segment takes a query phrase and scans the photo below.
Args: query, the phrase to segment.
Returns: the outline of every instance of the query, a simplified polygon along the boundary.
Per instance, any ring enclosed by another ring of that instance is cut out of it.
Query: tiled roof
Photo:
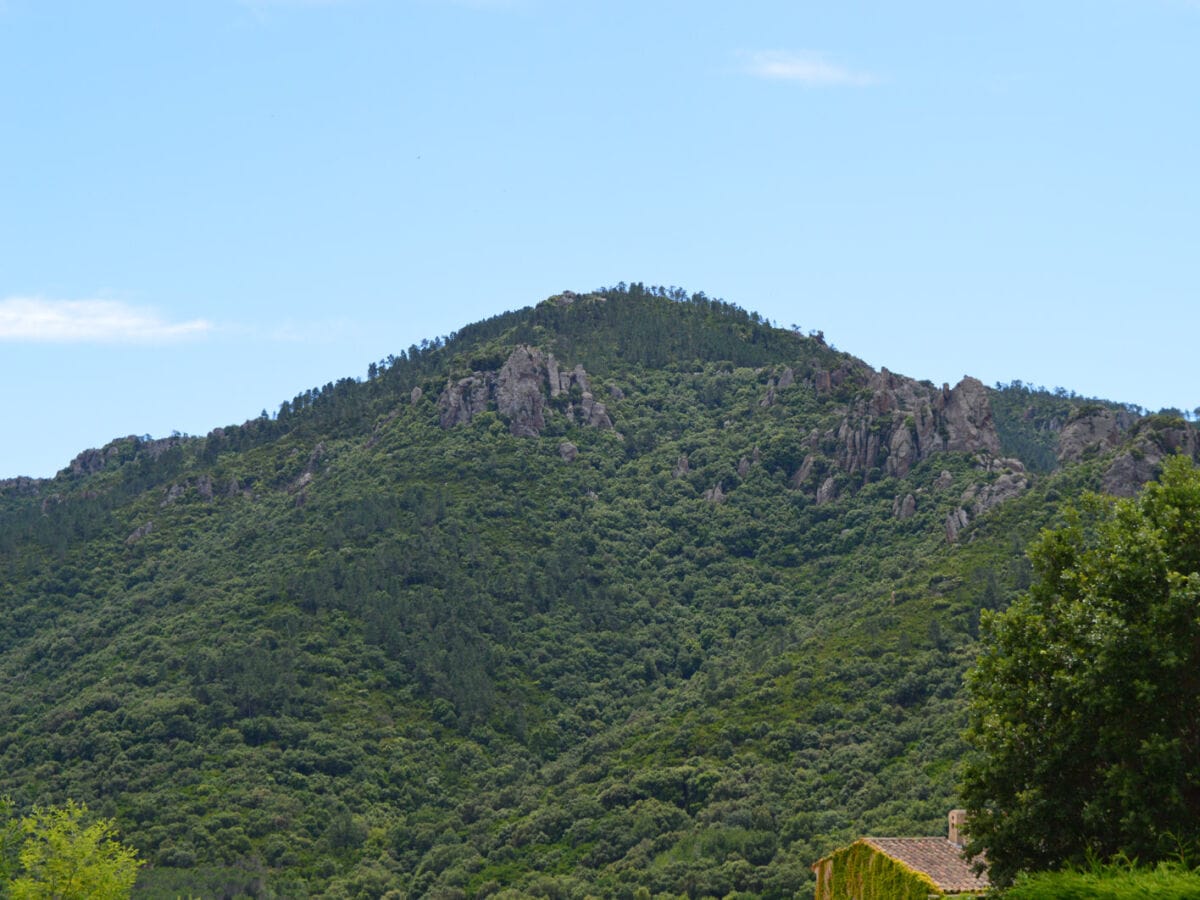
[[[986,874],[975,875],[972,864],[962,857],[962,848],[942,837],[888,838],[867,837],[862,839],[879,851],[930,877],[940,889],[948,893],[980,891],[988,890],[989,884]]]

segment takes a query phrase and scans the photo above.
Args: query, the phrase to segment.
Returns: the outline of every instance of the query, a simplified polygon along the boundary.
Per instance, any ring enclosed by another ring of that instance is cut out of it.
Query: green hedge
[[[1136,900],[1149,897],[1158,900],[1197,900],[1200,896],[1200,873],[1175,865],[1162,864],[1153,869],[1133,869],[1113,867],[1100,867],[1091,871],[1046,872],[1020,876],[1012,887],[1003,892],[1003,900]]]

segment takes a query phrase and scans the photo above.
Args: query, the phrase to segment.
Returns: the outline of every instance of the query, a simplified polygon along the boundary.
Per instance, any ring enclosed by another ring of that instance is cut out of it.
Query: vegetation
[[[985,454],[937,453],[899,477],[838,466],[838,429],[872,399],[865,365],[811,337],[697,293],[623,285],[496,317],[368,366],[366,380],[348,379],[297,395],[272,415],[195,438],[123,439],[83,455],[53,481],[0,486],[0,772],[21,812],[78,798],[115,823],[148,863],[139,873],[135,896],[373,897],[398,896],[803,896],[813,890],[809,864],[861,834],[939,834],[954,798],[966,712],[961,685],[985,610],[1002,609],[1031,582],[1023,547],[1058,516],[1061,501],[1100,484],[1102,453],[1031,478],[1031,487],[974,519],[955,544],[947,541],[946,518],[1001,477]],[[443,430],[437,401],[448,382],[498,370],[519,343],[553,353],[565,369],[581,364],[616,427],[590,428],[568,413],[584,402],[580,385],[547,400],[540,437],[516,437],[494,407]]]
[[[130,896],[140,864],[135,851],[117,841],[115,823],[104,818],[86,825],[87,807],[70,801],[62,808],[35,808],[31,815],[19,820],[11,818],[11,802],[0,800],[0,880],[0,896],[14,900],[121,900]]]
[[[971,814],[971,852],[986,851],[993,880],[1005,884],[1019,871],[1047,869],[1123,853],[1148,862],[1173,857],[1196,846],[1200,833],[1200,622],[1195,614],[1200,591],[1200,473],[1186,457],[1167,459],[1159,482],[1149,484],[1138,498],[1116,502],[1095,496],[1067,516],[1066,524],[1044,533],[1030,551],[1036,575],[1031,589],[1002,614],[984,614],[981,656],[968,678],[972,697],[970,740],[978,751],[965,773],[964,797]]]
[[[863,841],[856,842],[831,854],[831,876],[826,884],[818,880],[815,892],[815,900],[923,900],[942,893],[935,883],[927,876],[878,851]]]
[[[1004,453],[1021,459],[1030,470],[1045,473],[1058,468],[1058,437],[1063,427],[1073,418],[1102,410],[1108,410],[1135,418],[1145,413],[1140,407],[1094,398],[1081,397],[1060,387],[1052,391],[1015,380],[1007,384],[997,383],[991,400],[997,431]]]
[[[1157,867],[1147,869],[1120,865],[1101,866],[1020,875],[1013,886],[1002,893],[1005,900],[1140,900],[1145,897],[1160,900],[1193,900],[1200,895],[1200,874],[1179,864],[1160,863]]]

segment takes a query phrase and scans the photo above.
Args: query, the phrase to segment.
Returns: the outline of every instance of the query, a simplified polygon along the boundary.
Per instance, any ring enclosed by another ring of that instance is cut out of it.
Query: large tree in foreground
[[[18,821],[11,818],[12,806],[6,798],[0,798],[0,897],[15,900],[122,900],[129,897],[141,863],[133,849],[123,845],[116,839],[116,828],[111,820],[101,819],[85,824],[87,806],[68,801],[64,807],[34,809],[32,814]]]
[[[1200,473],[1187,458],[1173,457],[1165,462],[1160,480],[1129,501],[1091,497],[1060,529],[1044,532],[1029,551],[1037,574],[1033,587],[1006,611],[984,619],[981,655],[969,675],[970,721],[967,737],[975,750],[965,769],[963,801],[971,816],[969,853],[987,855],[993,882],[1006,884],[1018,871],[1054,868],[1092,855],[1103,858],[1123,853],[1144,862],[1196,852],[1200,835]]]

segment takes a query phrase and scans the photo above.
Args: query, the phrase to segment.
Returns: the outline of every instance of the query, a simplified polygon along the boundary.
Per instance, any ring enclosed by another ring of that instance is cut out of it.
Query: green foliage
[[[1060,470],[972,522],[968,538],[949,546],[943,525],[964,494],[995,480],[984,459],[941,453],[899,477],[836,468],[836,433],[850,410],[868,407],[866,367],[825,344],[703,295],[630,285],[550,301],[488,320],[372,365],[366,381],[347,379],[305,392],[267,416],[196,438],[126,438],[86,455],[52,481],[0,487],[0,771],[23,809],[52,797],[77,796],[120,824],[124,838],[152,863],[139,874],[138,896],[301,896],[628,895],[792,897],[811,888],[810,862],[864,832],[920,835],[939,828],[952,801],[965,712],[960,690],[982,610],[1004,608],[1030,578],[1022,547],[1055,513],[1055,500],[1096,482],[1096,463]],[[447,382],[499,364],[519,342],[534,344],[564,365],[583,364],[616,429],[585,428],[565,412],[583,393],[548,400],[542,437],[516,439],[495,409],[448,431],[439,426],[438,395]],[[839,496],[818,506],[815,484],[794,478],[812,453],[811,478],[835,476]],[[916,514],[901,520],[892,510],[911,493]],[[573,463],[559,453],[564,440],[577,447]]]
[[[929,877],[906,866],[874,848],[864,841],[858,841],[833,853],[822,865],[829,867],[827,876],[819,872],[815,892],[815,900],[926,900],[931,896],[940,896],[942,892]]]
[[[1200,839],[1200,619],[1195,615],[1200,594],[1200,472],[1184,457],[1166,460],[1160,482],[1148,485],[1137,499],[1114,502],[1095,497],[1061,527],[1044,533],[1030,550],[1036,575],[1033,587],[1004,613],[984,616],[981,654],[968,682],[972,697],[968,738],[977,750],[966,769],[963,796],[972,816],[970,851],[987,851],[993,882],[1007,883],[1021,870],[1046,869],[1122,853],[1149,862],[1169,857]]]
[[[1152,869],[1123,866],[1095,866],[1083,870],[1071,869],[1063,871],[1020,874],[1012,887],[1002,892],[1003,900],[1141,900],[1148,897],[1157,900],[1194,900],[1200,896],[1200,873],[1178,864],[1161,863]]]
[[[23,837],[20,821],[14,817],[11,799],[7,797],[0,797],[0,897],[4,897],[7,886],[19,866],[19,852]]]
[[[18,869],[7,882],[7,895],[16,900],[119,900],[130,896],[140,864],[135,850],[121,844],[116,837],[116,826],[111,820],[101,819],[84,825],[88,807],[70,801],[62,808],[36,808],[18,823],[23,840],[18,853]]]

